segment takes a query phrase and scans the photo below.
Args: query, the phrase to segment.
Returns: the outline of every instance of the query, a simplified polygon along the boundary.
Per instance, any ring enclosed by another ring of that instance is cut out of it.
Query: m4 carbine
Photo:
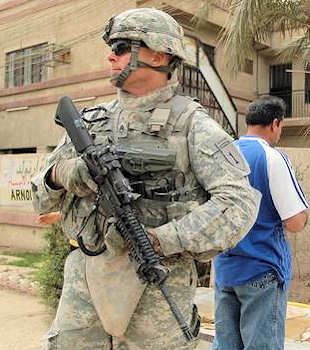
[[[85,126],[80,114],[69,97],[65,96],[60,99],[57,109],[55,118],[66,130],[76,150],[82,157],[85,161],[94,180],[98,185],[99,189],[100,203],[103,207],[107,216],[114,216],[116,219],[116,226],[127,246],[129,251],[129,255],[136,267],[136,272],[142,282],[154,284],[158,286],[166,300],[185,337],[189,341],[194,340],[195,338],[176,304],[172,298],[165,284],[169,271],[160,261],[158,254],[154,250],[152,244],[147,233],[136,216],[132,206],[135,196],[126,177],[122,173],[117,149],[114,145],[102,147],[95,146],[92,138]],[[82,237],[78,236],[79,245],[83,252],[89,255],[97,255],[103,252],[104,248],[94,252],[87,249],[83,243]]]

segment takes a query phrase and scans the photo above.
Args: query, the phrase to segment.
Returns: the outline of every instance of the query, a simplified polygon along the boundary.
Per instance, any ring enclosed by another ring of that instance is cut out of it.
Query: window
[[[285,101],[286,105],[286,117],[292,117],[292,74],[287,71],[292,69],[292,63],[286,63],[288,64],[271,65],[270,68],[270,95],[277,96],[281,98]]]
[[[249,59],[245,59],[245,63],[244,67],[242,71],[245,73],[252,75],[253,75],[253,61]]]
[[[292,75],[286,71],[292,69],[292,65],[293,64],[289,63],[287,64],[271,65],[270,68],[270,90],[272,91],[277,90],[275,91],[282,90],[280,91],[287,90],[291,90],[292,88]]]
[[[42,44],[19,50],[11,52],[6,54],[6,68],[5,85],[7,88],[12,87],[23,86],[28,85],[34,83],[46,81],[47,77],[47,68],[45,64],[47,53],[47,43]]]

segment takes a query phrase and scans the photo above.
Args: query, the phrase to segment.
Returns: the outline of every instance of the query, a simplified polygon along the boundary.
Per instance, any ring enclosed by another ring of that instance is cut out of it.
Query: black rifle
[[[185,337],[189,341],[194,340],[195,338],[176,304],[173,300],[165,284],[165,281],[170,271],[161,263],[158,255],[154,250],[147,233],[136,216],[132,207],[132,202],[135,197],[128,181],[122,173],[121,166],[115,146],[108,146],[100,148],[96,147],[91,136],[85,126],[80,114],[69,97],[65,96],[60,99],[57,109],[55,119],[56,123],[62,125],[66,130],[77,152],[80,153],[87,164],[91,174],[99,188],[100,202],[103,206],[107,216],[113,215],[116,219],[116,226],[127,245],[129,252],[129,256],[136,266],[136,272],[142,282],[154,284],[158,286],[166,300]],[[79,246],[83,252],[89,255],[97,255],[103,252],[104,248],[94,252],[88,250],[83,243],[82,237],[78,236]]]

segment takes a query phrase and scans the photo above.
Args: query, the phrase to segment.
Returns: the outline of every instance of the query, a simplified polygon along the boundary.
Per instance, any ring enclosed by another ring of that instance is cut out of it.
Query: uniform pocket
[[[168,221],[176,220],[180,219],[195,209],[199,207],[199,202],[197,201],[188,201],[186,202],[173,202],[172,204],[168,204],[167,207],[167,213]]]

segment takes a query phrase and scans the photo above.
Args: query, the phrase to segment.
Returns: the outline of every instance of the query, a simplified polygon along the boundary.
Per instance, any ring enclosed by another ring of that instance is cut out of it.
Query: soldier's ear
[[[154,51],[153,54],[152,61],[151,59],[152,66],[157,67],[167,65],[169,62],[169,58],[167,54],[162,52],[158,52]]]

